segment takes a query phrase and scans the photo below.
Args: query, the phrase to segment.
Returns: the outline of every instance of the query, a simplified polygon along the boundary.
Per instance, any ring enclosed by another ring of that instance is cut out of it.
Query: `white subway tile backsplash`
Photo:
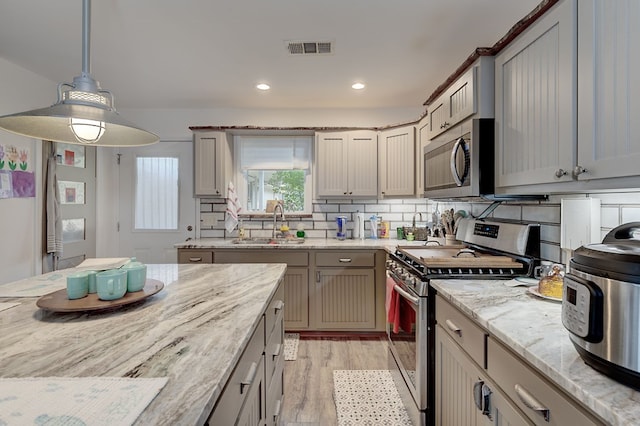
[[[202,228],[200,237],[203,238],[224,238],[225,231],[223,230],[217,230],[203,229]]]
[[[559,244],[561,236],[561,230],[559,225],[549,225],[543,224],[540,228],[540,237],[542,241],[555,243]]]
[[[497,218],[518,221],[522,220],[522,207],[517,205],[500,205],[494,212],[494,217]]]
[[[339,205],[337,204],[331,203],[333,204],[314,204],[313,207],[313,211],[316,212],[339,212]]]
[[[339,212],[342,213],[349,213],[358,211],[363,212],[364,212],[364,207],[366,207],[362,204],[340,204],[339,207]]]
[[[411,212],[414,213],[415,211],[415,207],[414,205],[406,204],[396,204],[390,206],[390,211],[393,213]]]
[[[640,206],[631,207],[629,206],[621,206],[621,215],[622,223],[634,222],[635,221],[640,221]]]
[[[365,208],[364,212],[367,213],[380,213],[389,212],[391,208],[391,205],[387,204],[379,205],[381,204],[374,204],[370,205],[366,205]]]
[[[615,227],[620,224],[619,220],[620,212],[619,208],[616,205],[615,207],[611,206],[601,206],[601,227],[610,229]]]
[[[527,222],[560,223],[560,205],[527,205],[522,207],[522,219]]]

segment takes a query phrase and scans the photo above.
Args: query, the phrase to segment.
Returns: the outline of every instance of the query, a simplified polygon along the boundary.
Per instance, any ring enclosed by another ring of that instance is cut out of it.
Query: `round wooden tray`
[[[143,289],[136,292],[126,293],[125,296],[119,299],[109,301],[99,300],[97,294],[88,294],[85,298],[71,300],[67,298],[66,288],[43,296],[38,299],[36,304],[39,308],[55,312],[75,312],[92,311],[115,308],[134,303],[145,299],[157,293],[163,289],[164,285],[161,281],[151,279],[147,279]]]

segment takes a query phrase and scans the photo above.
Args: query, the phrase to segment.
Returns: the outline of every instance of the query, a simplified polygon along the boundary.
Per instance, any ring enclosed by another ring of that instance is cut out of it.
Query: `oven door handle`
[[[417,307],[419,304],[419,298],[414,296],[410,294],[399,286],[400,285],[396,284],[394,286],[394,290],[399,293],[402,297],[410,301],[413,305]]]

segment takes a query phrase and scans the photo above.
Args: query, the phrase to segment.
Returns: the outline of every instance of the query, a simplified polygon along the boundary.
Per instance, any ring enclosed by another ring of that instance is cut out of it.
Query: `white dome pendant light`
[[[58,83],[58,101],[50,107],[38,109],[0,117],[0,128],[18,134],[38,139],[77,144],[89,144],[95,146],[137,146],[153,144],[159,141],[159,137],[121,118],[115,109],[112,95],[109,91],[101,89],[98,82],[90,75],[90,31],[91,5],[90,0],[83,0],[82,31],[82,74],[73,78],[73,83]]]

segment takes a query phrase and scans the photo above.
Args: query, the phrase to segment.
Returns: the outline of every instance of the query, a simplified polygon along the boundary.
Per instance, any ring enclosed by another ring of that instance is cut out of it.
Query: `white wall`
[[[0,144],[4,145],[8,144],[15,145],[18,149],[29,148],[35,161],[33,164],[37,183],[36,198],[0,199],[0,272],[0,284],[27,277],[41,272],[42,230],[42,214],[41,210],[42,190],[41,180],[42,174],[41,144],[32,139],[19,136],[0,130]],[[56,99],[56,83],[36,75],[0,58],[0,116],[52,105]]]

